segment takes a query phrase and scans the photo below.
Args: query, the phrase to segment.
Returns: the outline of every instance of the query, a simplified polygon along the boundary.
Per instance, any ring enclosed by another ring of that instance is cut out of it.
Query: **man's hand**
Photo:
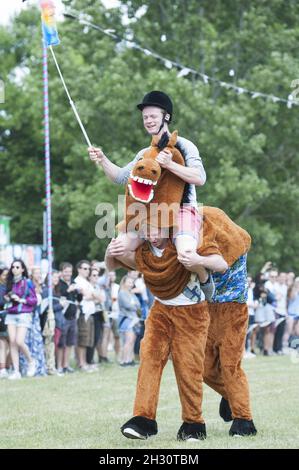
[[[68,287],[67,292],[70,293],[76,290],[80,291],[78,290],[80,290],[78,286],[75,284],[73,283]]]
[[[165,149],[161,151],[156,158],[156,160],[160,165],[162,168],[166,168],[167,169],[172,161],[172,153],[170,150],[166,149]]]
[[[89,147],[88,150],[89,156],[91,161],[96,162],[94,163],[98,164],[102,162],[104,158],[104,155],[103,151],[99,148],[93,147]]]
[[[186,269],[190,271],[194,271],[200,266],[202,257],[195,252],[193,251],[187,251],[187,249],[183,255],[178,255],[178,260]]]
[[[119,239],[112,239],[110,243],[107,248],[107,250],[108,256],[115,257],[119,256],[123,256],[125,254],[126,246],[125,242],[123,240]]]

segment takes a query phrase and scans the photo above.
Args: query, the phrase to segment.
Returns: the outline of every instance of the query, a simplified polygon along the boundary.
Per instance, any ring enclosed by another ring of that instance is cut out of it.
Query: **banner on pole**
[[[42,23],[42,29],[43,33],[44,41],[47,46],[54,46],[59,44],[60,42],[56,26],[55,13],[55,6],[53,0],[40,0],[40,4]]]

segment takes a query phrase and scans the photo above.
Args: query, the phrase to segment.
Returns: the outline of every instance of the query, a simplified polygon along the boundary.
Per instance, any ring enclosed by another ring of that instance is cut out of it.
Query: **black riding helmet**
[[[166,122],[170,123],[172,118],[173,110],[173,105],[171,100],[169,96],[163,92],[159,91],[151,91],[145,95],[141,103],[137,105],[137,108],[142,111],[146,106],[155,106],[160,108],[170,115],[170,117]]]

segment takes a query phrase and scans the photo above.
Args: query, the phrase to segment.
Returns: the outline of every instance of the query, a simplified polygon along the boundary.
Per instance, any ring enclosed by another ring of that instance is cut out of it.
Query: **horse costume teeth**
[[[156,185],[157,183],[157,181],[153,181],[149,179],[145,179],[137,176],[133,176],[131,173],[131,179],[133,179],[133,180],[138,182],[141,183],[148,185]]]
[[[128,183],[128,187],[130,195],[137,201],[145,203],[149,203],[153,198],[154,196],[154,192],[151,186],[147,185],[146,188],[141,188],[141,191],[140,188],[140,184],[141,183],[137,182],[137,186],[135,182],[135,184]],[[132,189],[132,184],[134,185]],[[143,190],[146,189],[146,191]]]

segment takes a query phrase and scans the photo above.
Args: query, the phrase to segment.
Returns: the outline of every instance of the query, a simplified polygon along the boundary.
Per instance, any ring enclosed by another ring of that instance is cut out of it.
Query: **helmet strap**
[[[161,124],[158,130],[155,134],[156,135],[158,135],[164,126],[165,123],[167,123],[168,125],[169,119],[166,119],[166,116],[169,114],[165,112],[163,112],[163,115]]]

